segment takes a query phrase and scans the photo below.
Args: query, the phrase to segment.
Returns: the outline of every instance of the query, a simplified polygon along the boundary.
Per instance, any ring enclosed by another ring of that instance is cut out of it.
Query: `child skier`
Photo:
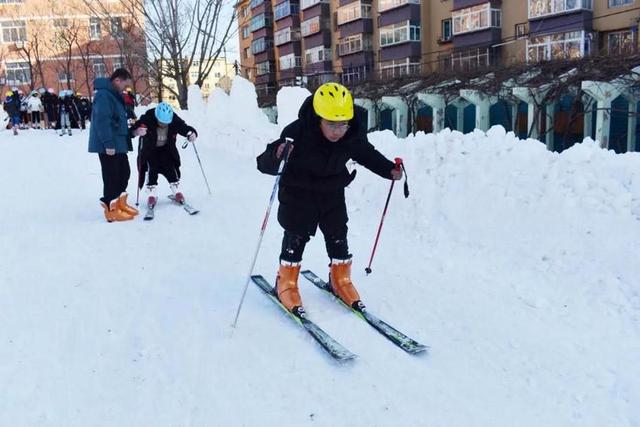
[[[141,188],[144,184],[144,176],[148,171],[147,187],[148,205],[152,207],[157,203],[157,197],[155,192],[158,182],[158,174],[163,175],[169,183],[170,188],[177,202],[182,203],[185,199],[183,194],[179,191],[180,167],[180,158],[176,144],[177,134],[187,137],[189,142],[194,142],[198,136],[197,132],[193,127],[189,126],[175,113],[170,105],[162,101],[156,108],[150,109],[138,120],[134,124],[131,129],[132,135],[143,137],[142,147],[139,153],[138,163],[140,170],[140,180],[137,187]]]
[[[13,135],[18,135],[18,126],[19,128],[21,118],[20,113],[19,98],[15,92],[11,91],[7,91],[5,100],[3,106],[4,110],[7,112],[11,126],[13,130]]]
[[[347,235],[347,213],[344,190],[355,178],[355,171],[349,174],[345,164],[351,158],[383,178],[397,180],[402,179],[402,171],[375,149],[367,140],[366,112],[362,107],[354,107],[352,96],[346,87],[336,83],[326,83],[318,88],[314,94],[305,100],[299,111],[297,119],[283,129],[280,139],[268,145],[265,151],[257,159],[258,169],[263,173],[275,175],[284,153],[285,137],[294,139],[286,168],[281,178],[278,196],[279,200],[278,220],[284,231],[280,256],[280,265],[276,280],[276,288],[279,300],[290,311],[295,312],[303,308],[298,289],[298,280],[304,247],[319,226],[324,236],[328,256],[331,260],[329,281],[334,293],[349,306],[354,307],[360,303],[360,297],[350,278],[352,255],[348,252]]]

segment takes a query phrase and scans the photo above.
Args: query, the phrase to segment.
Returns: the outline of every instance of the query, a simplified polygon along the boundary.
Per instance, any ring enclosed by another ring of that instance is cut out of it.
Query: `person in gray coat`
[[[115,70],[110,78],[99,78],[94,81],[95,96],[93,101],[88,152],[98,154],[101,166],[103,183],[103,196],[100,200],[103,208],[105,217],[108,222],[129,220],[138,214],[137,210],[127,204],[127,195],[126,190],[130,176],[130,169],[127,152],[132,151],[125,107],[122,93],[132,82],[132,75],[125,69],[121,68]]]

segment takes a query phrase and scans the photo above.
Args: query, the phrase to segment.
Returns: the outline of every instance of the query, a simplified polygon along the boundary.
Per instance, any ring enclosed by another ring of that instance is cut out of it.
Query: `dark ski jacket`
[[[66,96],[62,98],[60,98],[58,109],[58,113],[60,116],[65,112],[69,114],[70,120],[79,121],[79,112],[72,96]]]
[[[117,92],[108,78],[97,78],[94,82],[94,86],[96,93],[93,101],[90,132],[89,143],[89,152],[94,153],[105,153],[107,149],[115,149],[116,153],[125,153],[132,150],[131,141],[123,99],[120,93]]]
[[[16,102],[15,97],[11,96],[7,96],[5,100],[3,107],[4,109],[10,117],[12,117],[20,114],[20,110],[19,106]]]
[[[280,160],[275,155],[277,147],[288,137],[293,139],[294,148],[280,182],[281,186],[287,186],[320,192],[331,192],[343,189],[355,179],[355,169],[350,175],[346,167],[347,160],[352,159],[383,178],[392,179],[391,172],[395,165],[374,148],[367,138],[366,110],[356,105],[354,117],[350,122],[350,127],[342,139],[336,142],[328,141],[322,134],[320,127],[320,118],[315,114],[312,104],[313,96],[309,96],[299,110],[298,119],[284,128],[279,139],[269,144],[266,149],[257,159],[258,170],[264,174],[277,175]]]
[[[158,123],[155,114],[155,108],[149,110],[138,119],[131,128],[131,133],[144,124],[147,128],[147,134],[142,138],[142,144],[140,149],[138,161],[141,168],[141,177],[147,170],[147,165],[149,161],[157,158],[160,150],[169,150],[171,159],[172,159],[176,168],[180,167],[181,164],[178,149],[176,143],[178,134],[186,137],[189,133],[193,132],[198,135],[197,131],[192,127],[186,124],[178,115],[174,113],[172,121],[169,126],[166,145],[163,147],[156,147]]]
[[[78,110],[82,117],[90,117],[91,113],[91,105],[90,101],[86,98],[82,98],[77,102]]]

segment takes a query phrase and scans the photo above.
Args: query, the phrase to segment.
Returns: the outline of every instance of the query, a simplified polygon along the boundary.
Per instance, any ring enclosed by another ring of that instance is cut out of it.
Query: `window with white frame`
[[[62,71],[58,73],[58,79],[59,83],[65,83],[69,81],[74,81],[74,77],[72,72],[68,72]]]
[[[93,72],[95,77],[106,77],[107,75],[107,69],[105,64],[103,60],[101,59],[94,59],[92,64],[93,68]]]
[[[53,22],[53,27],[57,29],[64,29],[69,28],[69,24],[68,19],[54,19]]]
[[[366,79],[371,70],[371,66],[367,65],[356,67],[351,67],[343,69],[342,78],[341,77],[342,83],[347,84],[365,79]]]
[[[331,61],[332,57],[332,50],[323,46],[320,46],[305,50],[305,64],[311,64],[326,61]]]
[[[548,35],[533,37],[527,41],[527,61],[534,62],[547,61],[557,59],[575,59],[585,57],[590,53],[591,41],[591,37],[584,31],[574,31],[572,32],[559,33]]]
[[[378,0],[378,11],[381,12],[395,8],[401,6],[408,4],[420,4],[420,0]]]
[[[101,38],[101,23],[99,18],[90,18],[89,29],[90,40],[100,40]]]
[[[615,32],[608,34],[607,39],[608,53],[611,55],[616,55],[630,53],[634,51],[635,44],[634,41],[633,32],[630,30]]]
[[[246,18],[248,15],[248,8],[246,6],[241,8],[241,17]]]
[[[328,5],[329,1],[327,0],[301,0],[300,5],[300,9],[303,10],[320,3],[327,3]]]
[[[357,35],[350,36],[343,39],[339,40],[338,51],[340,56],[348,55],[359,52],[365,50],[371,50],[372,46],[372,40],[370,35],[357,34]]]
[[[252,41],[251,47],[251,51],[253,55],[263,52],[269,48],[273,47],[273,39],[263,37]]]
[[[529,2],[528,15],[530,19],[541,17],[547,15],[558,14],[582,9],[593,10],[593,0],[528,0]]]
[[[629,5],[633,4],[635,0],[608,0],[608,4],[609,8],[623,6]]]
[[[267,61],[256,64],[256,75],[258,76],[270,73],[272,68],[270,61]]]
[[[420,41],[420,24],[416,22],[405,21],[403,22],[379,28],[380,38],[380,45],[381,47],[393,45],[410,41]]]
[[[31,79],[29,63],[25,62],[8,62],[5,64],[6,78],[6,84],[12,86],[16,86],[24,84],[31,84]]]
[[[267,26],[271,26],[272,22],[272,20],[271,16],[267,16],[267,15],[263,13],[252,17],[250,24],[250,31],[253,32],[258,30]]]
[[[309,35],[314,34],[319,32],[321,27],[321,23],[320,16],[317,16],[301,22],[301,33],[304,38]]]
[[[24,3],[24,0],[0,0],[0,4],[17,4]]]
[[[408,58],[382,62],[380,65],[380,76],[383,78],[394,78],[409,75],[419,74],[420,70],[420,64],[419,60]]]
[[[501,27],[501,10],[499,9],[491,8],[491,3],[486,3],[480,5],[458,10],[452,12],[453,30],[453,34],[461,34],[481,30],[492,27]]]
[[[248,38],[250,34],[249,27],[250,26],[243,26],[242,29],[242,38],[244,39]]]
[[[338,26],[355,20],[367,18],[371,18],[371,4],[362,3],[361,0],[344,6],[339,7],[337,13],[337,20]]]
[[[287,27],[274,33],[274,42],[276,46],[291,42],[292,41],[296,41],[300,39],[300,30],[294,30],[293,31],[291,27]]]
[[[255,8],[260,5],[265,1],[263,0],[251,0],[250,4],[250,8],[252,9]]]
[[[286,55],[280,57],[279,59],[280,63],[280,69],[283,70],[291,69],[296,67],[300,67],[301,65],[301,57],[297,56],[296,57],[294,53]]]
[[[446,19],[441,21],[441,39],[439,39],[443,42],[450,41],[452,37],[452,19]]]
[[[27,41],[26,29],[26,25],[25,21],[7,21],[1,23],[2,33],[2,41],[5,43],[12,43],[20,41]]]
[[[112,37],[117,38],[119,39],[124,37],[124,32],[122,22],[122,18],[118,17],[114,18],[110,18],[111,31]]]
[[[450,60],[445,62],[450,65],[452,69],[469,70],[490,66],[493,62],[493,58],[490,52],[490,47],[484,48],[476,48],[453,53]]]
[[[124,64],[123,58],[119,57],[121,58],[114,58],[112,61],[112,67],[114,71],[121,68],[124,68],[123,64]]]
[[[298,13],[298,3],[292,3],[288,0],[278,4],[274,8],[274,15],[276,21],[290,15]]]

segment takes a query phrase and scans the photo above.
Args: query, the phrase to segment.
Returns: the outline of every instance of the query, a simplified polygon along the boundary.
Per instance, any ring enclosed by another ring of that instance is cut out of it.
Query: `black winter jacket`
[[[153,159],[157,156],[159,149],[168,149],[176,167],[180,167],[180,156],[176,145],[177,133],[186,137],[189,133],[194,132],[197,136],[197,132],[193,127],[189,126],[175,113],[169,127],[166,146],[159,148],[156,144],[158,123],[155,114],[155,108],[149,110],[137,120],[130,129],[130,135],[143,124],[147,127],[147,134],[141,139],[143,139],[138,161],[141,166],[141,175],[145,174],[148,160]]]
[[[266,174],[277,175],[280,160],[275,155],[277,147],[288,137],[293,139],[294,148],[280,182],[282,186],[287,186],[322,192],[330,192],[342,189],[351,183],[355,177],[355,171],[349,174],[345,164],[352,159],[383,178],[392,179],[391,172],[395,165],[376,150],[367,138],[366,110],[356,105],[354,117],[350,122],[350,127],[342,139],[336,142],[328,141],[322,134],[320,127],[320,118],[315,114],[312,104],[313,96],[309,96],[299,110],[298,119],[284,128],[279,139],[269,144],[266,149],[257,159],[258,170]]]

